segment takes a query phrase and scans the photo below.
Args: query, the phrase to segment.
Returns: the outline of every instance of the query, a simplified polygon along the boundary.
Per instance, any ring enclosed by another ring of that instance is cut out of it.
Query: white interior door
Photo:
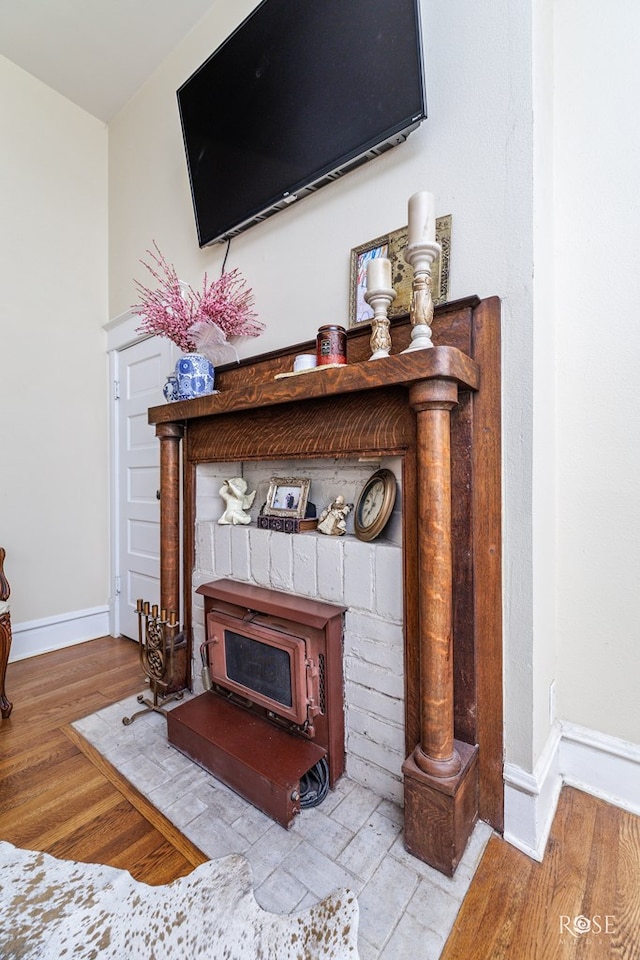
[[[160,507],[159,502],[160,472],[160,450],[154,427],[148,424],[148,408],[165,402],[162,391],[167,375],[173,367],[173,348],[169,341],[159,338],[150,338],[134,344],[119,352],[117,417],[118,481],[117,509],[118,515],[118,569],[119,573],[118,618],[120,634],[138,639],[138,621],[135,602],[139,597],[153,604],[159,602],[160,563]]]

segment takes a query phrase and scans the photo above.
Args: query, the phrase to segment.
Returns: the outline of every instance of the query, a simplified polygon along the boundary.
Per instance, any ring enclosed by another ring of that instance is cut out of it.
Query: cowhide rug
[[[24,850],[0,840],[0,957],[4,960],[187,960],[198,957],[218,960],[357,960],[358,905],[354,894],[344,889],[301,913],[281,916],[263,911],[254,899],[250,866],[245,857],[233,855],[201,864],[185,877],[163,886],[150,886],[134,880],[128,872],[113,867],[60,860],[46,854]]]

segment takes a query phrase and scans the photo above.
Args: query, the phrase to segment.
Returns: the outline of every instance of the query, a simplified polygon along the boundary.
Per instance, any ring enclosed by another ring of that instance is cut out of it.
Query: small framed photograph
[[[307,478],[291,477],[271,477],[267,500],[262,513],[266,516],[304,518],[306,510],[311,480]]]
[[[387,257],[391,262],[392,284],[397,296],[390,306],[388,313],[390,319],[408,313],[410,305],[413,275],[412,267],[404,261],[404,250],[407,245],[408,227],[403,227],[352,249],[350,257],[350,282],[349,327],[370,322],[374,312],[365,300],[368,261],[376,257]],[[436,239],[442,248],[442,254],[434,263],[432,269],[432,296],[435,304],[447,302],[449,295],[449,281],[452,216],[436,218]]]

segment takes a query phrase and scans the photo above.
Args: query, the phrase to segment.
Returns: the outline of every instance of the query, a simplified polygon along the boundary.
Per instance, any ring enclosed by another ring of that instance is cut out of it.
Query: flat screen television
[[[418,0],[264,0],[177,91],[179,109],[200,247],[230,238],[402,141],[426,118],[426,102]]]

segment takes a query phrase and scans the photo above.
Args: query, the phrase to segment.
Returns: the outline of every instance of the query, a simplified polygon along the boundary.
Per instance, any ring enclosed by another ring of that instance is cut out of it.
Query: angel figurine
[[[218,492],[225,502],[226,508],[217,523],[222,524],[249,524],[251,520],[250,516],[245,511],[251,508],[256,495],[256,490],[247,495],[247,481],[241,477],[236,477],[225,481]]]
[[[345,534],[346,530],[346,518],[348,514],[353,507],[353,504],[346,504],[343,495],[338,495],[330,505],[324,509],[320,515],[317,527],[318,530],[325,534],[337,536]]]

